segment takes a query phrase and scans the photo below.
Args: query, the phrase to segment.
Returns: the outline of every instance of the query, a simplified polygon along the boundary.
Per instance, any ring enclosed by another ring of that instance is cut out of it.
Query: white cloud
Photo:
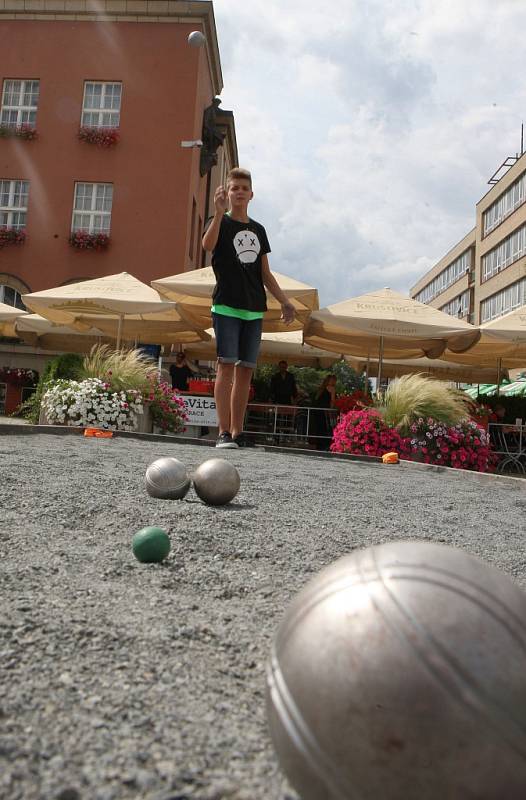
[[[329,7],[308,8],[304,2],[268,0],[217,0],[215,6],[225,83],[223,106],[234,111],[241,163],[253,170],[256,194],[251,212],[266,225],[273,250],[272,268],[318,286],[323,305],[385,285],[405,291],[475,225],[475,203],[487,192],[487,180],[502,161],[519,148],[521,112],[525,106],[526,89],[522,80],[523,41],[526,5],[512,0],[442,0],[439,4],[431,0],[337,0]]]

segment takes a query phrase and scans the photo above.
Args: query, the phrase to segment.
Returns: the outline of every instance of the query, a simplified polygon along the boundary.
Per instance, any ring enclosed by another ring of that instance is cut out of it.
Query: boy
[[[282,306],[282,320],[289,325],[294,319],[294,306],[287,298],[270,272],[267,255],[271,250],[264,227],[248,217],[248,204],[253,197],[251,175],[246,169],[234,168],[227,175],[226,189],[219,185],[214,196],[215,213],[203,237],[202,243],[205,250],[212,251],[212,264],[217,282],[213,295],[212,318],[216,338],[218,366],[215,387],[215,397],[219,426],[219,434],[216,444],[217,448],[235,448],[245,444],[241,435],[253,371],[256,366],[261,338],[263,313],[267,310],[265,286]]]

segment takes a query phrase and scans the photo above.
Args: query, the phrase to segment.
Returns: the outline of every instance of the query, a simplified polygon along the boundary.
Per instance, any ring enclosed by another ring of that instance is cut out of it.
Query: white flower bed
[[[42,399],[42,407],[49,422],[81,427],[97,427],[107,429],[131,431],[137,429],[138,415],[143,413],[142,396],[137,390],[123,390],[113,393],[108,384],[97,378],[91,378],[80,382],[72,380],[61,380],[47,390]]]

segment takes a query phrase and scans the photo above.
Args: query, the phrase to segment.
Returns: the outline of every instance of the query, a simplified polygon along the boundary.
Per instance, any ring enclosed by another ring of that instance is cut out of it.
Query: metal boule
[[[190,488],[191,482],[186,466],[182,462],[175,458],[171,457],[163,457],[151,463],[146,470],[145,479],[145,484],[148,494],[153,497],[163,499],[180,499],[184,498]]]
[[[315,576],[291,603],[276,634],[267,669],[267,713],[273,742],[282,768],[303,800],[440,800],[458,798],[522,800],[526,795],[526,594],[503,573],[461,550],[428,542],[394,542],[358,551],[337,561]]]
[[[202,463],[195,471],[192,476],[195,491],[202,501],[210,505],[223,505],[231,502],[239,490],[240,486],[240,477],[236,468],[228,460],[217,458],[213,458]]]

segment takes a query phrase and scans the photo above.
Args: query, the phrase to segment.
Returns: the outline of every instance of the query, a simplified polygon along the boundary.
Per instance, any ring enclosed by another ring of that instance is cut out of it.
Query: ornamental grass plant
[[[152,359],[137,349],[123,350],[113,350],[107,345],[95,345],[84,359],[81,370],[81,378],[98,378],[109,383],[114,390],[129,389],[135,389],[144,394],[149,392],[151,380],[157,373],[157,366]]]
[[[407,435],[410,431],[411,426],[417,419],[431,419],[449,426],[454,426],[462,420],[468,419],[470,415],[470,397],[461,392],[451,388],[445,384],[421,374],[411,374],[399,378],[391,382],[377,407],[388,427],[396,427],[402,434]]]

